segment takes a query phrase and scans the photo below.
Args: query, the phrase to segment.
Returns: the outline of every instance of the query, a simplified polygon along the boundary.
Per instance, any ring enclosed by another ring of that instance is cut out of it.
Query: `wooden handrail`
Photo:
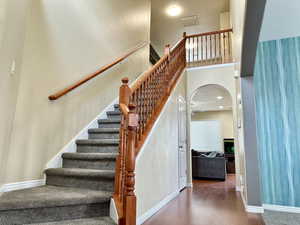
[[[98,76],[104,72],[111,68],[117,64],[123,61],[131,55],[138,51],[139,50],[144,47],[149,43],[145,42],[142,42],[144,43],[140,44],[137,46],[132,50],[120,57],[113,61],[113,62],[102,67],[94,73],[90,74],[84,78],[65,88],[59,91],[54,94],[49,96],[48,99],[52,101],[56,100],[70,92],[88,81]]]
[[[188,38],[196,37],[205,36],[217,34],[229,32],[233,32],[233,31],[232,27],[231,29],[228,29],[216,31],[203,33],[196,34],[190,35],[185,36]]]

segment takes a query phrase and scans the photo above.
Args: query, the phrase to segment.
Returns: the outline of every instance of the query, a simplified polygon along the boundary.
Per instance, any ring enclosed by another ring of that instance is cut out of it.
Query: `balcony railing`
[[[209,65],[218,64],[228,63],[232,62],[232,42],[231,38],[232,34],[232,29],[225,30],[217,31],[212,32],[192,35],[186,35],[186,51],[187,51],[186,55],[187,65],[190,67]]]

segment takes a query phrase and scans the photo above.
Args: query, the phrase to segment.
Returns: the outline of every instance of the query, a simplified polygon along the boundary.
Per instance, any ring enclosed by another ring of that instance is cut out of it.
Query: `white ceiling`
[[[206,32],[211,31],[218,30],[220,26],[220,13],[229,11],[229,0],[176,0],[178,1],[170,0],[151,0],[152,7],[151,14],[151,41],[154,46],[161,54],[163,47],[167,44],[175,44],[182,36],[182,34],[185,30],[188,34]],[[171,4],[176,4],[181,6],[183,11],[181,15],[177,17],[171,17],[166,14],[166,10]],[[190,17],[192,16],[197,16],[198,25],[194,26],[184,27],[184,23],[181,18]]]
[[[224,88],[218,85],[208,85],[198,89],[198,90],[193,97],[192,100],[191,106],[192,112],[217,111],[230,110],[232,109],[232,100],[229,92]],[[217,97],[222,95],[223,99],[218,99]],[[219,107],[221,106],[225,107],[222,109]]]

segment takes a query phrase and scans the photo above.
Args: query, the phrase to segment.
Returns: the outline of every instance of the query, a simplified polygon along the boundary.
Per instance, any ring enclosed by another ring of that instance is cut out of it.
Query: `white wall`
[[[239,158],[240,158],[238,145],[239,146],[237,123],[236,97],[235,97],[237,92],[236,85],[236,79],[234,78],[235,68],[235,64],[223,64],[221,65],[204,67],[194,68],[188,69],[187,74],[187,98],[190,102],[194,94],[198,88],[208,85],[212,84],[219,85],[223,87],[228,90],[233,100],[233,121],[234,127],[235,149],[236,149],[235,154],[236,161],[237,187],[239,187],[240,183],[239,175],[240,171]],[[191,183],[191,153],[188,159],[189,159],[190,170],[189,177]],[[191,115],[191,110],[189,106],[189,110],[188,114]]]
[[[235,69],[236,69],[239,75],[240,69],[242,48],[243,34],[245,16],[246,0],[230,0],[230,14],[233,31],[232,39],[233,41],[233,47],[232,45],[233,51],[233,58],[236,65]]]
[[[233,122],[233,114],[232,110],[227,110],[223,111],[216,111],[198,112],[192,113],[191,121],[192,119],[192,121],[215,120],[220,121],[221,125],[221,137],[222,139],[227,138],[232,138],[234,137]]]
[[[186,98],[186,75],[185,72],[182,76],[180,81],[172,93],[170,98],[164,108],[151,133],[138,156],[136,163],[136,185],[137,207],[137,214],[139,218],[146,218],[153,209],[158,204],[167,197],[179,191],[178,166],[178,99],[179,96]]]
[[[221,122],[217,120],[202,120],[198,121],[191,121],[190,128],[190,148],[195,150],[198,151],[204,152],[211,151],[224,152],[221,135]]]
[[[5,88],[4,101],[8,103],[1,108],[0,117],[7,125],[0,123],[1,129],[1,138],[5,135],[6,147],[0,149],[1,159],[3,159],[1,174],[3,182],[7,183],[38,179],[42,177],[44,167],[49,160],[84,127],[102,111],[111,101],[117,97],[121,77],[128,76],[132,81],[149,67],[149,52],[148,46],[138,52],[121,64],[105,73],[100,77],[92,81],[57,101],[51,102],[47,99],[49,95],[67,86],[115,59],[142,42],[150,40],[150,0],[126,0],[122,1],[114,0],[87,0],[66,0],[20,1],[12,0],[16,5],[10,5],[10,10],[15,10],[14,14],[7,13],[11,17],[9,27],[18,30],[11,39],[7,39],[8,46],[6,52],[10,53],[11,49],[18,47],[17,57],[18,61],[16,76],[9,76],[8,71],[12,57],[4,56],[7,61],[4,83],[0,82]],[[30,5],[30,12],[24,9]],[[1,126],[6,126],[5,130]]]
[[[245,18],[246,6],[246,0],[230,0],[230,13],[233,30],[233,57],[235,65],[235,75],[240,76],[241,72],[241,57],[242,51],[243,35]],[[239,159],[240,177],[237,176],[237,182],[239,182],[243,197],[247,200],[246,188],[244,188],[246,185],[245,180],[246,182],[245,173],[245,166],[244,143],[244,136],[243,129],[237,129],[237,139],[234,144],[238,145],[239,153]],[[237,117],[243,124],[243,117],[242,106],[238,104],[238,96],[241,96],[240,79],[236,79],[236,94],[234,98],[235,100],[235,106],[237,110]],[[236,145],[235,147],[236,150]]]
[[[300,2],[299,0],[290,0],[286,1],[280,0],[267,0],[266,5],[260,36],[260,41],[264,41],[273,40],[291,37],[300,36],[299,22]]]

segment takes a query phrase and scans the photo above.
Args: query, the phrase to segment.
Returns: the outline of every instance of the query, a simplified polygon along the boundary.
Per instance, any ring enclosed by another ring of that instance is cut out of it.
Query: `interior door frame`
[[[187,112],[188,110],[187,103],[186,99],[181,95],[179,95],[177,99],[178,120],[178,150],[177,148],[178,154],[178,184],[179,190],[182,190],[188,186],[188,159],[187,161],[188,153],[188,142],[187,123],[188,125]],[[183,185],[181,185],[181,158],[180,153],[181,139],[181,124],[180,124],[182,120],[181,116],[182,116],[180,109],[181,102],[182,103],[184,103],[185,111],[184,117],[185,123],[184,129],[185,131],[185,144],[184,142],[185,148],[185,171],[186,175],[185,184]]]

